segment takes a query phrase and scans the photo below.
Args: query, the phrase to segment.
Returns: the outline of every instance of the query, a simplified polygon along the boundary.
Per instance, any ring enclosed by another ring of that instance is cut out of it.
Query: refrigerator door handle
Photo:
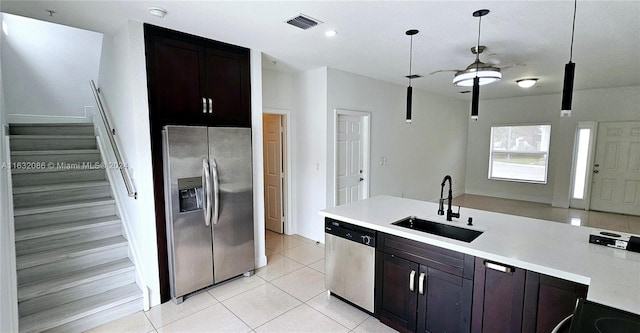
[[[211,188],[209,170],[209,164],[207,159],[203,159],[202,181],[205,194],[204,206],[203,206],[205,221],[205,226],[210,226],[211,222]]]
[[[213,193],[214,198],[213,209],[213,224],[217,224],[219,216],[219,179],[217,167],[217,164],[214,158],[213,160],[212,158],[211,169],[213,176],[213,189],[214,195]]]

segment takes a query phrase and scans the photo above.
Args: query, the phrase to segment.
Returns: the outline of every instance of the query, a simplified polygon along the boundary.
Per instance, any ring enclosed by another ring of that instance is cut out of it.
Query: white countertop
[[[438,204],[433,203],[389,196],[378,196],[372,198],[320,211],[320,215],[387,233],[483,258],[544,274],[584,284],[589,286],[587,299],[634,313],[640,314],[640,254],[588,243],[589,235],[601,229],[569,225],[561,223],[466,208],[461,208],[461,217],[451,222],[446,221],[445,217],[437,215]],[[472,242],[468,243],[396,226],[391,224],[410,216],[485,232]],[[468,217],[473,217],[473,227],[467,226]]]

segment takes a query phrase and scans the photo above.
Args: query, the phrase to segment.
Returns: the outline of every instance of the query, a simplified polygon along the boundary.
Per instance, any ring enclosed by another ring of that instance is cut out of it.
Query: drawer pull
[[[409,284],[409,288],[412,293],[414,291],[415,279],[415,273],[416,273],[413,269],[410,274]]]
[[[485,261],[485,266],[490,269],[506,273],[513,273],[515,270],[515,268],[490,262],[489,261]]]

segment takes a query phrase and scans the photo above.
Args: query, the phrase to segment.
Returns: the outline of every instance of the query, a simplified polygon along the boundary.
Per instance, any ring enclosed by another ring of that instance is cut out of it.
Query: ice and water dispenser
[[[204,195],[201,177],[194,177],[190,178],[178,178],[179,206],[180,212],[187,212],[196,210],[203,209],[203,203]]]

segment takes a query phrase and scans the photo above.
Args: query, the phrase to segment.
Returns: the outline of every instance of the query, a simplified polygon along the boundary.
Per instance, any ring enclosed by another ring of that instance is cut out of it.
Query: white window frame
[[[548,175],[549,161],[551,138],[551,123],[526,123],[524,124],[496,124],[490,126],[489,158],[488,175],[488,179],[492,180],[538,184],[548,184]],[[531,126],[548,126],[549,128],[547,147],[547,150],[531,151],[522,152],[522,151],[494,151],[493,142],[493,138],[494,128],[505,127],[529,127]],[[521,154],[531,154],[533,155],[546,154],[547,156],[544,167],[544,180],[540,181],[528,179],[498,177],[492,176],[493,170],[493,159],[494,153],[508,153],[510,152]]]

